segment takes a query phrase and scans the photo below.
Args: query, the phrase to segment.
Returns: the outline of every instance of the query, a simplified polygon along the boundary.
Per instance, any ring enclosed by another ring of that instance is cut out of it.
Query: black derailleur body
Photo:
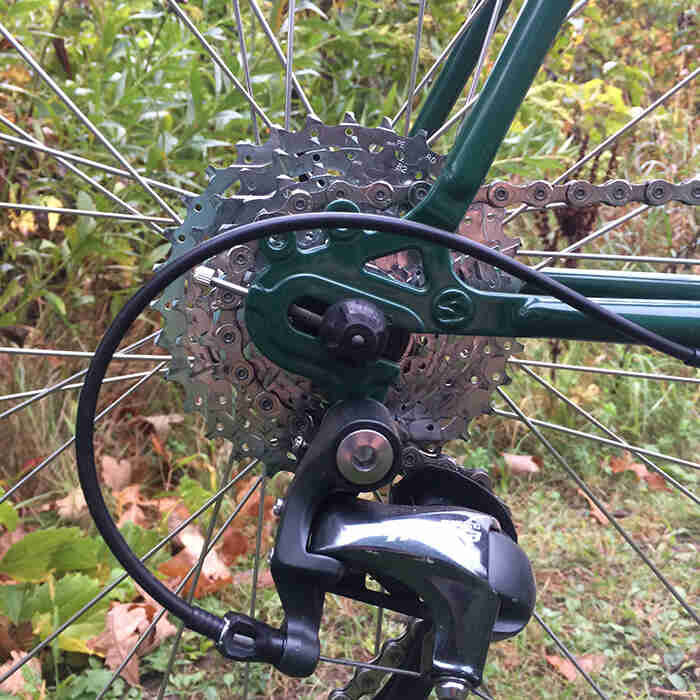
[[[270,569],[285,611],[285,622],[279,631],[244,615],[230,613],[218,647],[228,658],[269,662],[287,675],[306,676],[314,672],[320,653],[319,632],[325,593],[332,592],[426,620],[433,627],[430,677],[461,677],[473,687],[479,685],[490,641],[517,635],[530,618],[535,598],[534,580],[527,556],[517,544],[515,530],[507,507],[493,494],[487,484],[446,466],[413,463],[406,476],[392,488],[389,504],[358,498],[359,493],[372,491],[391,481],[403,467],[399,430],[385,406],[370,398],[339,402],[328,410],[317,434],[295,472],[281,515]],[[381,584],[382,592],[366,587],[367,574]]]

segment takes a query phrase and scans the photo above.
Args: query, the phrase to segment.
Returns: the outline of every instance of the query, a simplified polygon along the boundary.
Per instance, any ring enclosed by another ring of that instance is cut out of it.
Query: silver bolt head
[[[275,517],[280,517],[281,514],[284,507],[284,499],[278,498],[274,504],[272,508],[272,512]]]
[[[438,700],[466,700],[469,693],[469,687],[463,680],[456,678],[444,678],[439,680],[435,685],[435,690]]]

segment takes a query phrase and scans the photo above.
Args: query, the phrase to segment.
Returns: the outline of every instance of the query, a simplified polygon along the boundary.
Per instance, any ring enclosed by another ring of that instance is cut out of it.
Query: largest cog
[[[187,215],[182,225],[169,231],[172,260],[226,227],[238,226],[265,217],[324,210],[335,200],[350,200],[362,211],[400,217],[421,201],[440,172],[444,159],[429,149],[423,132],[413,137],[398,136],[386,119],[379,128],[362,127],[349,112],[342,123],[332,127],[310,117],[301,131],[293,132],[275,128],[264,145],[237,144],[237,162],[225,169],[207,168],[209,183],[202,195],[186,200]],[[209,435],[230,439],[236,458],[258,457],[271,469],[293,469],[314,435],[327,407],[322,387],[313,386],[310,380],[280,369],[255,349],[243,322],[243,297],[197,284],[190,274],[171,285],[154,305],[165,319],[159,343],[172,354],[167,378],[181,383],[185,393],[185,410],[203,414]],[[386,402],[401,429],[404,442],[431,453],[438,452],[445,441],[465,436],[471,419],[490,410],[489,398],[496,386],[509,382],[504,366],[510,354],[522,348],[512,339],[420,335],[412,335],[403,352],[401,378],[389,391]],[[249,285],[261,269],[270,264],[254,243],[236,247],[206,263],[219,275],[239,285]],[[502,212],[483,203],[472,206],[460,229],[464,235],[514,253],[519,241],[505,238],[501,228]],[[452,261],[459,275],[472,286],[511,292],[514,280],[469,258],[456,258]],[[421,260],[407,250],[372,262],[379,271],[409,285],[423,286]],[[322,231],[305,231],[296,236],[300,249],[324,244]]]

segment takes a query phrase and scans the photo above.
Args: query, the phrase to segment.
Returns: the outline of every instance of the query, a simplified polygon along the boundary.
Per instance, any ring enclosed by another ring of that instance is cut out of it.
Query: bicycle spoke
[[[240,9],[240,0],[233,0],[233,6],[239,40],[239,47],[241,55],[241,61],[244,72],[245,85],[248,93],[252,96],[253,94],[252,85],[249,67],[248,55]],[[260,137],[255,109],[251,102],[250,107],[251,121],[255,142],[260,145]]]
[[[592,679],[589,675],[581,666],[575,657],[563,643],[558,638],[549,627],[542,619],[536,611],[533,611],[533,616],[542,627],[548,635],[555,643],[560,650],[575,667],[581,675],[602,700],[608,700],[608,698],[599,687]]]
[[[567,397],[548,381],[541,377],[526,366],[522,366],[522,370],[529,376],[554,395],[601,430],[611,438],[620,442],[628,446],[629,451],[635,454],[634,449],[629,443],[606,426],[587,411]],[[654,471],[659,474],[668,482],[694,502],[700,506],[700,499],[666,472],[645,456],[641,454],[636,455],[641,460]]]
[[[0,354],[45,356],[52,357],[66,357],[85,358],[90,359],[94,356],[94,352],[82,351],[71,351],[36,348],[19,348],[8,346],[0,346]],[[156,361],[171,360],[172,356],[164,354],[162,355],[128,354],[123,351],[114,354],[112,359],[122,361],[126,360],[133,361]]]
[[[408,107],[408,105],[425,86],[440,66],[445,58],[450,52],[454,45],[471,25],[476,17],[479,11],[486,0],[479,0],[476,6],[472,9],[464,22],[443,50],[403,104],[391,121],[392,129],[397,123]]]
[[[168,5],[182,21],[190,32],[192,33],[212,59],[226,75],[259,115],[266,125],[270,128],[274,126],[264,111],[258,104],[253,97],[245,88],[216,51],[193,23],[188,16],[179,6],[175,0],[168,0]]]
[[[101,700],[109,690],[114,682],[128,662],[131,660],[140,646],[148,637],[159,621],[167,611],[162,607],[142,634],[137,640],[132,648],[114,672],[111,678],[99,694],[96,700]],[[248,490],[232,514],[227,519],[212,539],[210,544],[206,551],[205,556],[211,552],[221,537],[260,484],[262,477],[259,477]],[[178,594],[182,591],[197,568],[197,563],[190,569],[175,589],[174,593]]]
[[[269,24],[264,16],[255,0],[249,0],[249,3],[259,22],[267,39],[274,50],[282,66],[286,72],[287,64],[287,60],[278,41],[274,35]],[[295,89],[309,115],[315,116],[314,110],[303,89],[298,81],[294,72],[292,72],[291,79]]]
[[[285,101],[284,128],[288,131],[290,130],[291,116],[292,83],[291,78],[293,69],[294,47],[294,33],[296,8],[296,4],[295,0],[289,0],[288,4],[286,61],[285,76]]]
[[[49,393],[79,389],[83,386],[83,382],[76,382],[71,384],[67,384],[59,387],[55,385],[51,387],[50,391],[46,393],[44,389],[37,389],[0,396],[0,402],[25,398],[37,397],[41,394],[46,395]],[[101,383],[106,384],[135,379],[145,376],[148,372],[143,372],[105,377]],[[167,368],[163,368],[160,373],[167,374]],[[82,375],[86,371],[82,371],[76,375]],[[76,378],[75,374],[72,378]]]
[[[585,372],[637,378],[660,381],[666,381],[682,383],[691,383],[700,384],[700,378],[689,377],[639,372],[609,368],[592,367],[580,365],[574,365],[532,360],[524,360],[510,357],[507,361],[512,364],[545,367],[560,370],[567,370]]]
[[[136,179],[130,172],[57,149],[49,147],[37,141],[29,141],[13,137],[6,134],[0,133],[0,140],[10,144],[48,154],[58,158],[76,162],[121,177],[131,179]],[[144,181],[154,187],[177,195],[196,198],[197,194],[144,176]]]
[[[67,620],[57,628],[45,639],[40,642],[24,657],[16,662],[13,666],[0,676],[0,684],[23,666],[57,638],[69,627],[130,576],[124,572],[92,599],[77,611]],[[258,464],[259,460],[255,459],[229,483],[211,497],[194,513],[181,523],[171,532],[139,559],[142,563],[146,562],[203,513],[210,508],[220,496],[228,491],[242,478],[246,475]]]
[[[0,420],[22,409],[49,394],[61,389],[66,389],[70,382],[85,375],[89,369],[84,369],[53,385],[32,393],[31,398],[11,408],[0,414]],[[123,349],[122,353],[127,354],[150,341],[157,339],[163,331],[159,330],[137,341]],[[145,376],[149,373],[145,372],[137,376]],[[8,398],[6,397],[0,397],[0,400]],[[78,386],[82,386],[81,382]]]
[[[75,434],[65,442],[23,477],[5,493],[0,496],[0,505],[19,488],[49,465],[69,447],[75,442]],[[99,413],[96,416],[94,420],[95,423],[110,412],[120,403],[167,364],[162,362],[150,371],[148,373]]]
[[[43,206],[41,205],[19,204],[8,202],[0,202],[0,209],[19,210],[46,213],[55,213],[76,216],[86,216],[96,218],[105,218],[138,222],[151,223],[160,223],[170,225],[178,223],[173,219],[161,217],[145,216],[140,214],[129,214],[114,212],[107,212]]]
[[[467,101],[458,111],[427,139],[428,145],[432,145],[455,124],[464,116],[465,116],[467,111],[478,101],[481,93],[479,93],[473,97],[471,101]]]
[[[223,493],[216,501],[208,523],[207,530],[193,576],[193,580],[187,595],[187,602],[191,604],[200,578],[202,569],[214,531],[223,501]],[[166,691],[179,648],[185,624],[180,620],[167,665],[158,693],[158,700],[162,700]],[[234,462],[234,450],[232,447],[222,482],[227,483],[230,479]]]
[[[700,66],[688,75],[677,83],[665,93],[626,124],[587,154],[554,180],[551,184],[555,185],[564,182],[572,174],[585,164],[604,150],[643,119],[664,103],[694,79],[700,72]],[[511,214],[504,219],[503,224],[507,223],[513,219],[516,215],[523,211],[526,205],[522,205]]]
[[[422,35],[425,10],[426,0],[419,0],[419,5],[417,25],[412,62],[411,64],[406,113],[404,131],[404,136],[408,136],[410,128],[410,123],[412,111],[413,96],[415,92],[415,87]],[[503,0],[496,0],[500,2]]]
[[[267,479],[264,473],[261,485],[260,501],[258,509],[258,517],[256,535],[255,554],[252,575],[252,580],[251,601],[249,611],[249,617],[255,618],[257,600],[259,569],[264,518],[265,500]],[[245,667],[243,700],[247,700],[248,696],[250,675],[250,663],[246,662]]]
[[[700,618],[681,595],[647,556],[602,502],[554,447],[535,426],[535,421],[526,416],[501,387],[497,387],[498,393],[508,404],[517,415],[528,427],[532,433],[555,459],[605,517],[618,533],[653,573],[662,584],[684,609],[693,620],[700,626]],[[624,447],[629,450],[629,445]]]
[[[123,167],[127,169],[147,193],[171,216],[179,223],[183,223],[175,211],[160,197],[124,157],[81,110],[77,106],[31,55],[0,22],[0,32],[5,38],[51,89],[61,101],[107,149]]]
[[[67,160],[58,156],[54,156],[59,163],[86,182],[95,189],[103,194],[117,204],[133,214],[140,215],[140,212],[134,207],[113,193],[93,178],[75,166]],[[38,140],[5,117],[0,112],[0,123],[14,131],[25,139],[35,143],[40,143]],[[151,223],[151,227],[158,233],[163,234],[163,229],[155,223]]]
[[[586,236],[582,239],[564,248],[560,253],[568,253],[579,249],[588,243],[604,235],[630,220],[650,208],[649,205],[645,204],[612,221],[607,223],[599,229]],[[534,269],[538,270],[550,264],[554,257],[550,255],[548,258],[534,266]]]
[[[527,250],[519,250],[517,255],[536,257],[546,257],[550,260],[554,258],[559,259],[582,259],[606,261],[613,261],[631,263],[667,264],[690,265],[700,265],[700,259],[646,256],[622,255],[615,255],[588,253],[574,253]]]
[[[473,79],[467,97],[467,104],[474,98],[481,74],[483,68],[483,64],[494,34],[498,20],[503,0],[496,0],[493,8],[492,13],[487,31],[483,41],[480,53],[474,72]]]
[[[668,455],[634,445],[630,445],[617,441],[601,437],[588,433],[538,419],[532,418],[527,419],[535,425],[536,425],[581,438],[640,454],[657,459],[674,463],[696,469],[700,469],[700,463],[690,461]],[[494,408],[494,414],[509,418],[520,419],[518,414]]]
[[[333,664],[361,668],[365,668],[402,675],[421,678],[421,673],[404,669],[385,666],[362,662],[359,662],[347,659],[332,658],[322,655],[318,658],[320,662],[329,663]]]

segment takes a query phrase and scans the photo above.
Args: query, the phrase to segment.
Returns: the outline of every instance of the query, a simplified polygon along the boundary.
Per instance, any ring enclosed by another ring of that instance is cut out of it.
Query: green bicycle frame
[[[448,156],[441,174],[425,199],[408,214],[407,218],[451,231],[455,231],[484,179],[515,116],[574,0],[527,0],[484,86],[479,99],[468,115]],[[627,316],[626,309],[635,310],[630,315],[655,332],[665,334],[671,330],[697,343],[697,334],[688,330],[697,324],[700,277],[625,273],[607,274],[594,271],[589,272],[548,270],[558,281],[614,307]],[[486,35],[488,20],[495,4],[494,0],[483,5],[480,15],[455,46],[416,120],[414,131],[422,127],[430,133],[436,130],[454,104],[476,63],[478,48]],[[565,328],[580,330],[573,337],[597,337],[601,340],[620,340],[602,328],[585,328],[592,323],[571,309],[550,299],[533,296],[523,304],[532,311],[527,322],[537,320],[528,333],[514,327],[510,329],[514,335],[534,335],[558,337]],[[522,293],[536,295],[536,290],[525,288]]]

